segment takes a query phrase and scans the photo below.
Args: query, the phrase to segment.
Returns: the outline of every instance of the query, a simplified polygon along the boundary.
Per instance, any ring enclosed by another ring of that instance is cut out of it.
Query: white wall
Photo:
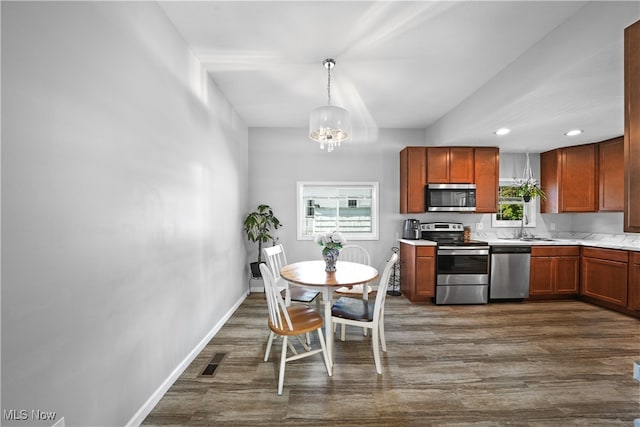
[[[246,295],[246,257],[241,222],[247,208],[248,131],[214,87],[209,88],[209,107],[190,90],[190,56],[183,42],[156,3],[140,2],[2,2],[2,409],[54,411],[65,418],[67,426],[125,425],[190,353]],[[38,425],[33,421],[3,421],[3,425]]]
[[[399,152],[406,146],[424,145],[424,129],[380,129],[377,141],[345,144],[330,153],[320,150],[319,145],[308,138],[308,129],[262,128],[252,128],[249,132],[249,174],[250,188],[249,195],[250,205],[254,207],[261,203],[269,204],[284,225],[278,232],[279,240],[286,246],[288,261],[293,262],[308,259],[321,258],[321,248],[312,241],[296,241],[296,181],[379,181],[380,241],[359,241],[371,254],[373,266],[381,267],[391,254],[391,248],[398,245],[396,235],[401,234],[404,215],[399,214]],[[251,245],[249,254],[251,258],[257,258],[257,249]]]

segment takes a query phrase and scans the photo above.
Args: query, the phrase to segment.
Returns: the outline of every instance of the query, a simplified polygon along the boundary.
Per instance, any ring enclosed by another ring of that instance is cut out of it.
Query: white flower
[[[338,231],[328,231],[330,232],[319,233],[314,236],[314,241],[318,244],[328,249],[341,249],[347,242],[343,235]]]

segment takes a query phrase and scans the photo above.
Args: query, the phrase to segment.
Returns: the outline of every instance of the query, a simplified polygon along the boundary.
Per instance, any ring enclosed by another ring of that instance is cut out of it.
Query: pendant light
[[[341,142],[346,140],[350,137],[351,127],[349,115],[348,111],[343,108],[331,105],[331,70],[335,65],[335,59],[328,58],[323,61],[323,66],[327,69],[328,75],[327,91],[328,99],[328,105],[317,108],[311,111],[309,125],[309,137],[314,141],[320,143],[320,148],[325,149],[329,152],[333,151],[336,146],[340,146]]]

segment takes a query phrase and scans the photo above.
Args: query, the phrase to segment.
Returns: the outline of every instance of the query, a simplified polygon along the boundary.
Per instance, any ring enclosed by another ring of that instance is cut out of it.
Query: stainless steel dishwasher
[[[531,246],[504,245],[504,246],[491,246],[490,287],[490,300],[511,299],[519,299],[528,298],[529,294],[530,262]]]

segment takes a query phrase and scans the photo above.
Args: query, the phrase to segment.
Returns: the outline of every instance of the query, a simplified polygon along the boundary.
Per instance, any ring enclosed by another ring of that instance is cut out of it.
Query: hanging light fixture
[[[348,111],[343,108],[331,105],[331,70],[335,65],[335,60],[328,58],[323,61],[324,66],[328,72],[328,82],[327,87],[328,105],[317,108],[311,111],[309,125],[310,123],[309,137],[314,141],[319,142],[322,150],[326,147],[328,152],[333,151],[336,146],[340,146],[341,142],[349,138],[351,131],[351,125]]]

